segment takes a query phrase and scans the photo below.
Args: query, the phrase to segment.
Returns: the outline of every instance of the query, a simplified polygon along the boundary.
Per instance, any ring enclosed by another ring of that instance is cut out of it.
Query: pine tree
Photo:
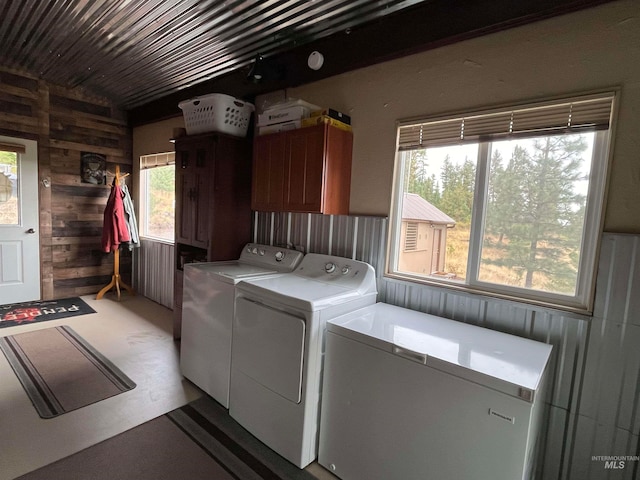
[[[441,175],[442,187],[441,201],[439,207],[441,210],[454,219],[459,224],[469,225],[471,221],[475,184],[475,163],[467,158],[462,164],[455,165],[451,161],[448,154],[443,162]]]
[[[582,154],[587,147],[585,138],[578,135],[536,138],[531,149],[516,147],[507,167],[502,171],[497,167],[494,173],[492,203],[487,223],[487,232],[507,237],[501,260],[483,260],[483,263],[491,263],[508,267],[520,273],[524,288],[534,288],[569,293],[574,293],[578,266],[578,260],[584,216],[585,196],[574,191],[575,183],[583,179],[582,164]]]
[[[406,172],[405,187],[407,192],[411,193],[415,193],[422,196],[423,185],[426,174],[426,150],[412,150],[409,155],[408,166],[407,164]]]
[[[440,200],[440,194],[437,181],[435,175],[428,176],[427,170],[428,162],[426,150],[415,150],[410,153],[408,165],[406,170],[405,187],[407,192],[417,194],[437,207]]]
[[[523,204],[524,200],[521,190],[521,182],[524,175],[524,167],[526,163],[526,150],[516,145],[512,157],[504,168],[502,164],[502,157],[499,151],[495,150],[491,158],[488,197],[489,206],[486,217],[486,232],[491,236],[497,236],[497,245],[502,245],[505,235],[508,236],[514,223],[522,223],[522,219],[518,218],[517,206]]]
[[[441,195],[438,181],[434,173],[430,177],[425,180],[425,194],[424,198],[433,205],[439,208],[441,201]]]

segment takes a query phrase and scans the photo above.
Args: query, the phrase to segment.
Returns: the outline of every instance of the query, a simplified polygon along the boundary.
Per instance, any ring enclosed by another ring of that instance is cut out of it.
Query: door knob
[[[30,228],[25,232],[29,234],[34,234],[36,233],[34,229],[32,228]]]

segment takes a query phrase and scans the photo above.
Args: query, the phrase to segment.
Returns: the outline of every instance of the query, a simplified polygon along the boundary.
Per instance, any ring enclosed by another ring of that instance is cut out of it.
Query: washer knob
[[[252,255],[253,254],[257,254],[258,252],[257,248],[255,247],[254,246],[251,250]]]
[[[260,249],[259,251],[259,255],[262,256],[266,255],[265,254],[265,250],[264,249]]]
[[[278,251],[277,253],[276,251],[275,257],[276,261],[280,262],[284,259],[285,255],[284,252],[280,251]]]
[[[336,265],[333,263],[330,262],[325,265],[325,272],[329,274],[334,272],[336,269]]]
[[[344,275],[348,274],[350,270],[350,267],[346,265],[342,267],[341,272]]]

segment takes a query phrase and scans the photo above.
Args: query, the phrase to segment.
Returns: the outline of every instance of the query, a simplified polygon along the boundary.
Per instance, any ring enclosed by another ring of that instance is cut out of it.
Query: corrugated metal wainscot
[[[597,280],[596,298],[593,316],[580,315],[523,304],[383,278],[387,225],[387,218],[359,216],[331,216],[312,214],[259,212],[254,216],[254,242],[293,247],[308,252],[338,255],[368,262],[376,269],[380,301],[549,343],[554,346],[547,398],[547,419],[535,478],[547,480],[600,480],[636,478],[640,462],[628,459],[622,464],[609,461],[603,457],[638,456],[640,373],[640,294],[633,295],[640,283],[639,236],[603,233]]]

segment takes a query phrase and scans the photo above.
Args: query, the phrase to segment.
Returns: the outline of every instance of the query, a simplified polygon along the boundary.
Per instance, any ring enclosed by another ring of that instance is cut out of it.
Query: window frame
[[[483,295],[584,314],[592,314],[597,262],[605,211],[605,197],[613,148],[614,120],[619,93],[618,89],[609,89],[595,94],[595,96],[611,96],[611,120],[607,129],[595,131],[585,215],[577,277],[576,292],[573,296],[481,281],[478,276],[480,268],[482,245],[485,221],[491,153],[491,142],[510,138],[497,138],[486,141],[478,139],[467,143],[478,143],[478,153],[466,279],[461,282],[398,271],[399,256],[404,245],[400,245],[402,225],[402,199],[405,192],[404,171],[412,149],[402,150],[398,149],[401,127],[420,121],[426,124],[460,116],[460,113],[400,121],[396,124],[397,139],[393,189],[384,277]],[[541,102],[530,102],[522,105],[552,104],[558,102],[581,98],[585,95],[571,95]],[[498,109],[493,108],[463,114],[474,115],[490,114]],[[547,132],[536,135],[529,135],[529,139],[555,135]],[[424,148],[444,146],[442,143],[422,146]],[[443,144],[453,146],[461,143],[450,142]],[[517,108],[513,105],[502,109]]]

